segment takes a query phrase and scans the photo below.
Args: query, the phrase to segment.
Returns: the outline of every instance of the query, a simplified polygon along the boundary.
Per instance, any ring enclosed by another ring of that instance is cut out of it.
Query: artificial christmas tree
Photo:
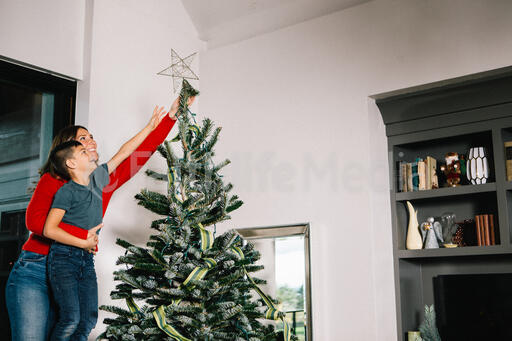
[[[252,277],[250,274],[263,268],[254,264],[260,256],[250,243],[245,243],[236,232],[230,231],[216,237],[211,230],[217,223],[230,219],[229,213],[240,207],[243,202],[235,195],[230,195],[232,184],[224,184],[219,171],[231,162],[226,160],[218,164],[213,163],[214,150],[221,128],[214,129],[211,120],[203,119],[201,128],[195,124],[195,118],[187,107],[188,99],[199,93],[184,80],[180,96],[180,105],[178,111],[179,134],[159,147],[158,151],[166,160],[168,168],[167,175],[151,171],[145,172],[154,179],[167,181],[167,194],[162,194],[145,190],[135,196],[139,204],[163,217],[152,222],[151,226],[156,232],[143,248],[119,239],[116,243],[126,249],[125,254],[119,257],[117,264],[126,267],[114,272],[115,279],[120,282],[111,293],[112,299],[124,299],[129,309],[103,305],[100,309],[116,314],[116,318],[105,318],[107,329],[99,338],[113,340],[291,340],[289,325],[284,321],[284,314],[277,310],[275,301],[266,296],[257,286],[265,282]],[[261,323],[262,318],[283,320],[284,332],[276,332],[271,324],[266,326]],[[181,144],[181,157],[177,156],[170,144]],[[252,295],[254,291],[260,296],[258,300]]]

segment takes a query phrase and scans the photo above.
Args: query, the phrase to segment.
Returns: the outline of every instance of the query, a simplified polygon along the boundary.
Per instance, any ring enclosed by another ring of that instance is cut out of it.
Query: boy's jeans
[[[54,242],[51,247],[48,257],[48,270],[50,283],[55,301],[58,308],[57,317],[57,322],[54,327],[50,340],[87,340],[89,334],[96,324],[98,315],[98,302],[97,281],[95,272],[93,255],[82,249]]]

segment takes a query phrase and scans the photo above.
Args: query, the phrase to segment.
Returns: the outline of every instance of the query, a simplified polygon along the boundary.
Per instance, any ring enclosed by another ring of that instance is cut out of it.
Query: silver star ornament
[[[183,79],[188,79],[199,80],[198,76],[195,74],[191,68],[192,63],[194,58],[198,53],[196,52],[184,58],[180,57],[175,50],[171,49],[171,65],[158,73],[158,75],[170,76],[173,80],[173,84],[174,94],[178,91],[181,85]]]

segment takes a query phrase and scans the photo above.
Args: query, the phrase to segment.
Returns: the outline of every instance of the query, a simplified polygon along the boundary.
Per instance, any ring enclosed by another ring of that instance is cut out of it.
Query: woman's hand
[[[151,118],[147,126],[149,129],[154,130],[168,113],[164,109],[164,107],[158,107],[158,105],[157,105],[154,110]]]
[[[171,119],[176,120],[177,118],[176,114],[177,114],[179,106],[180,101],[180,97],[177,97],[173,103],[169,112],[169,115]],[[187,107],[190,107],[193,103],[195,99],[195,96],[191,96],[193,97],[189,97],[187,101]]]
[[[98,225],[89,230],[88,231],[87,239],[84,242],[84,246],[82,247],[90,252],[95,249],[99,239],[98,238],[97,231],[103,227],[103,223],[102,223]]]

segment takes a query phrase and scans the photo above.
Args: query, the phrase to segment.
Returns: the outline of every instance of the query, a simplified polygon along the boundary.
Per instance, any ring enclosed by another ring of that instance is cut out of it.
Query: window
[[[74,122],[74,106],[76,94],[76,82],[57,77],[0,60],[0,292],[4,293],[9,271],[19,255],[21,248],[28,236],[28,232],[25,226],[25,211],[39,177],[38,170],[46,160],[54,134],[64,127]],[[3,293],[0,297],[0,330],[9,330],[7,314]]]
[[[286,313],[286,318],[292,329],[292,333],[297,336],[300,341],[312,340],[311,292],[310,281],[309,224],[304,225],[294,225],[237,229],[238,233],[247,240],[254,244],[255,248],[261,253],[261,259],[255,264],[265,266],[264,270],[256,273],[257,277],[266,280],[267,284],[261,287],[261,289],[280,301],[280,310]],[[276,327],[281,330],[283,328],[279,322]]]

